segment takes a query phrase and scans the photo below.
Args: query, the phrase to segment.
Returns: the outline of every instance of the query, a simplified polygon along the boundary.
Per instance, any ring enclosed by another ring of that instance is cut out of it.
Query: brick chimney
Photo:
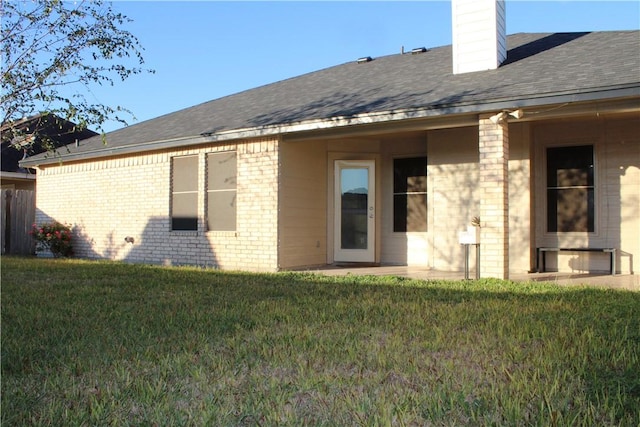
[[[457,74],[494,69],[498,68],[506,57],[506,51],[505,0],[452,0],[452,25],[453,73]]]

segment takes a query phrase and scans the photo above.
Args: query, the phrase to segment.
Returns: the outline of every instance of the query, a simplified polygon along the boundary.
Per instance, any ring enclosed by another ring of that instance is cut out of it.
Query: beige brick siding
[[[70,224],[74,229],[74,247],[77,256],[97,259],[101,258],[173,265],[189,264],[235,270],[275,271],[277,267],[278,155],[279,144],[275,138],[241,142],[237,144],[201,146],[196,148],[132,155],[89,162],[80,162],[47,166],[38,171],[37,211],[36,223],[53,219]],[[236,150],[238,154],[237,173],[237,230],[233,232],[206,232],[205,209],[205,164],[207,152]],[[170,208],[171,170],[171,157],[194,154],[199,156],[199,231],[171,231]],[[134,244],[125,242],[125,237],[134,237]]]
[[[481,117],[479,121],[479,160],[480,172],[479,176],[480,194],[481,242],[480,277],[492,277],[505,279],[509,277],[509,255],[508,251],[509,241],[509,205],[508,201],[509,179],[508,171],[509,151],[509,131],[507,122],[495,124],[487,117]]]

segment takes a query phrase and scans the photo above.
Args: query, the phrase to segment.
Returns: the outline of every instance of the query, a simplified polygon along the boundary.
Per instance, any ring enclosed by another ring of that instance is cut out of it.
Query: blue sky
[[[434,47],[451,44],[451,6],[449,1],[361,1],[281,2],[157,1],[114,1],[113,8],[134,20],[125,27],[137,37],[145,49],[146,66],[155,69],[155,73],[134,76],[111,87],[87,87],[87,99],[114,106],[119,105],[131,110],[136,117],[127,121],[132,124],[227,95],[354,60],[363,56],[383,56],[418,47]],[[529,1],[507,0],[507,33],[623,30],[640,28],[640,1]],[[104,125],[105,132],[121,127],[117,122]]]

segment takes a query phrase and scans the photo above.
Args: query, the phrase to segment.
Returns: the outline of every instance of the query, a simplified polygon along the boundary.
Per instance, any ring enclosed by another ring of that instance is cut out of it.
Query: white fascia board
[[[489,100],[482,102],[473,101],[451,105],[360,114],[353,116],[343,116],[324,119],[316,119],[286,124],[236,129],[186,137],[137,143],[111,148],[107,146],[95,150],[78,153],[62,154],[57,153],[50,158],[28,159],[20,162],[21,167],[32,167],[59,162],[113,156],[133,153],[242,139],[317,131],[363,125],[393,123],[413,119],[426,119],[463,114],[479,114],[509,109],[555,105],[566,105],[576,103],[606,101],[614,102],[620,98],[625,103],[634,98],[631,102],[636,105],[640,96],[640,84],[631,86],[598,88],[578,92],[574,91],[565,93],[541,94],[517,99],[509,98]],[[556,115],[561,115],[562,111],[557,111]]]
[[[0,178],[13,179],[32,180],[36,180],[36,175],[34,174],[29,173],[25,172],[12,172],[2,171],[0,173]]]
[[[227,141],[234,139],[239,139],[322,130],[360,125],[390,123],[413,119],[424,119],[463,114],[479,114],[523,107],[533,107],[545,105],[575,103],[589,101],[596,101],[629,97],[640,97],[640,86],[633,88],[624,88],[612,90],[603,93],[599,91],[582,93],[552,94],[541,94],[537,97],[532,97],[521,100],[508,99],[500,100],[494,100],[480,104],[473,102],[437,108],[402,110],[362,114],[348,117],[338,117],[305,121],[283,125],[266,126],[258,128],[248,128],[225,131],[209,135],[211,142]]]

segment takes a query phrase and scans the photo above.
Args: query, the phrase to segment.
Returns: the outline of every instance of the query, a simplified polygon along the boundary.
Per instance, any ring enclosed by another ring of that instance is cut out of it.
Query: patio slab
[[[544,273],[531,273],[511,274],[510,279],[514,281],[531,282],[548,282],[566,286],[573,286],[586,285],[616,289],[640,291],[640,275],[621,274],[617,275],[599,274],[569,273],[546,272]],[[309,269],[305,271],[331,276],[352,274],[357,275],[396,276],[424,280],[464,280],[464,272],[452,272],[435,270],[424,267],[389,266],[328,265],[323,267]]]

